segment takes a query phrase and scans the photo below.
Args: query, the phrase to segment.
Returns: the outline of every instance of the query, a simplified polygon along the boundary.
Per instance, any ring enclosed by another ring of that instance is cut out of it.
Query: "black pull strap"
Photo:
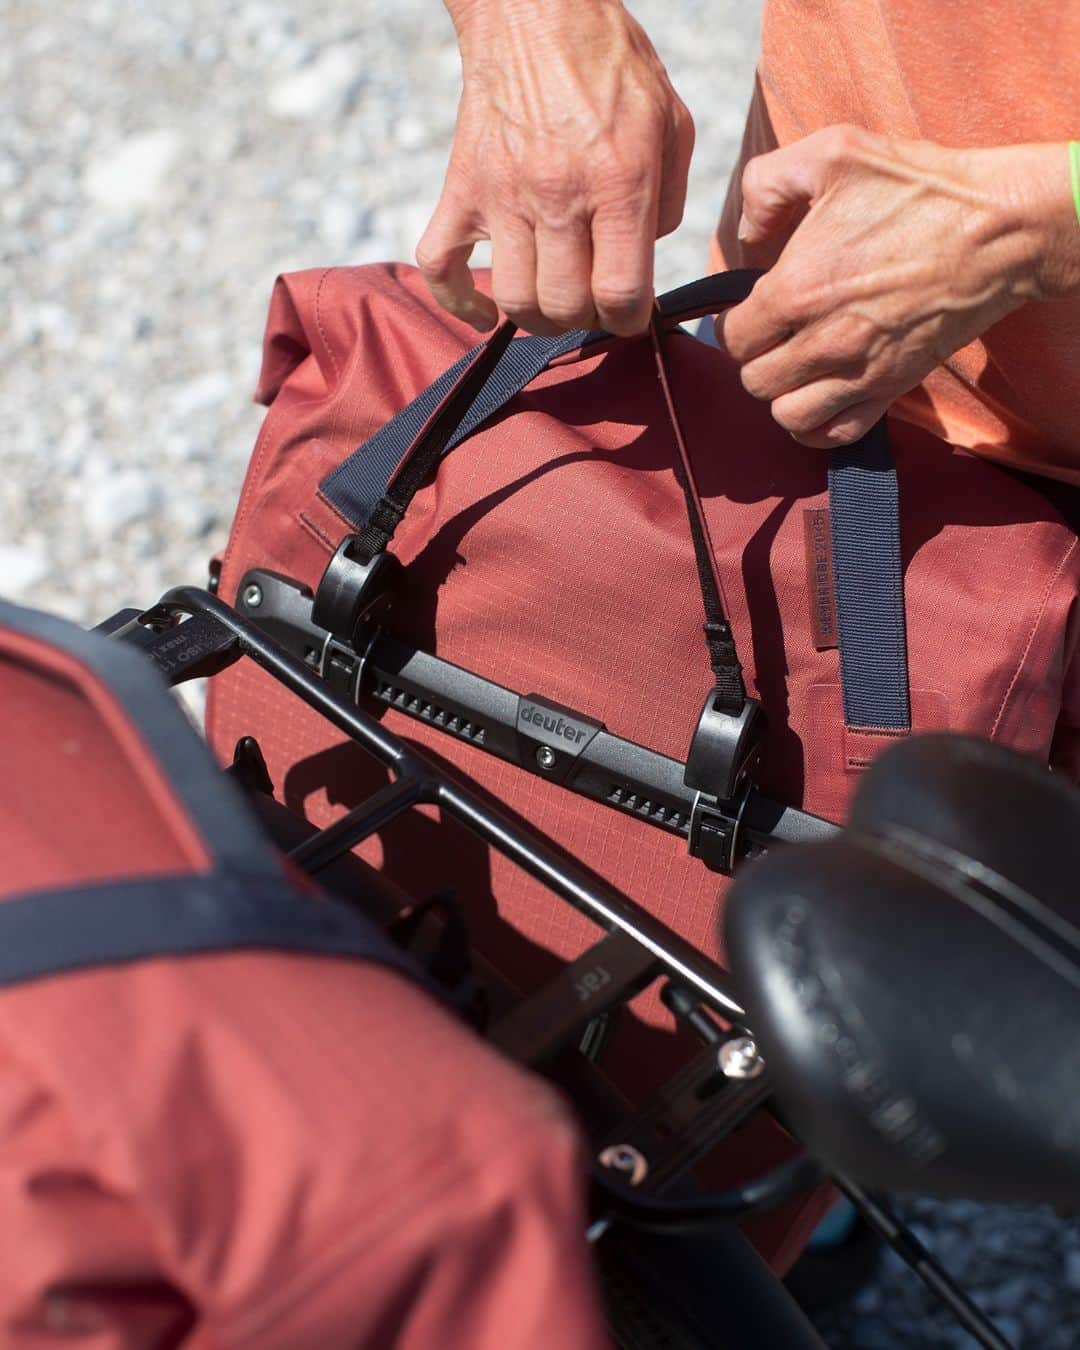
[[[676,473],[684,495],[705,615],[703,630],[715,683],[714,704],[716,710],[736,716],[742,711],[746,700],[745,684],[730,624],[726,616],[722,583],[689,452],[675,405],[667,363],[663,327],[659,310],[654,310],[650,331],[664,403],[677,450]]]

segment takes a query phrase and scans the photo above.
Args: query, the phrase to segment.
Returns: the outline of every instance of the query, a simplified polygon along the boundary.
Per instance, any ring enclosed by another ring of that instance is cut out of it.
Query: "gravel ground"
[[[1080,1345],[1080,1221],[1059,1219],[1051,1211],[917,1199],[893,1205],[939,1262],[992,1318],[1000,1333],[1018,1350],[1073,1350]],[[875,1277],[848,1303],[817,1313],[814,1320],[831,1350],[975,1350],[976,1343],[892,1251],[885,1250]]]
[[[0,284],[5,352],[0,381],[0,591],[89,623],[125,604],[147,602],[168,585],[204,577],[206,557],[222,545],[259,418],[247,397],[255,381],[263,315],[273,277],[280,271],[322,264],[408,258],[438,196],[452,128],[459,74],[449,23],[436,0],[363,0],[311,10],[296,0],[0,0]],[[658,248],[658,284],[664,288],[697,275],[739,141],[752,70],[759,5],[740,0],[632,0],[698,122],[698,145],[685,224]],[[1080,1344],[1080,1230],[1047,1214],[919,1203],[906,1207],[921,1236],[967,1284],[1020,1346],[1056,1350]],[[821,1318],[831,1346],[857,1349],[966,1346],[898,1262],[886,1258],[879,1279],[851,1305]]]
[[[439,193],[456,106],[460,70],[450,24],[438,0],[367,1],[310,8],[298,2],[224,3],[219,0],[0,0],[4,39],[0,47],[0,294],[9,308],[0,391],[4,420],[0,446],[0,576],[7,591],[83,620],[204,572],[205,557],[223,540],[259,418],[247,397],[254,385],[265,306],[276,273],[306,266],[410,257]],[[665,7],[651,0],[639,7],[697,113],[701,140],[690,210],[679,234],[662,245],[659,268],[662,287],[698,274],[739,139],[756,38],[756,7],[714,0],[682,0],[679,24],[665,23]],[[698,34],[713,30],[707,65]]]

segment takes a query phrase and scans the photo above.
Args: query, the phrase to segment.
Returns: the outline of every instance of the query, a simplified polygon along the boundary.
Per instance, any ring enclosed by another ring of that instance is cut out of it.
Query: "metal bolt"
[[[554,751],[547,745],[541,745],[536,752],[536,759],[541,768],[545,770],[550,770],[556,765],[556,756]]]
[[[252,583],[244,588],[242,597],[245,607],[255,609],[261,605],[263,598],[261,587],[257,583]]]
[[[617,1144],[606,1147],[599,1155],[598,1161],[603,1166],[622,1175],[633,1186],[637,1186],[646,1178],[649,1169],[647,1160],[637,1148],[628,1144]]]
[[[765,1064],[755,1041],[749,1035],[728,1040],[721,1045],[718,1056],[720,1069],[725,1077],[744,1080],[754,1078],[764,1072]]]

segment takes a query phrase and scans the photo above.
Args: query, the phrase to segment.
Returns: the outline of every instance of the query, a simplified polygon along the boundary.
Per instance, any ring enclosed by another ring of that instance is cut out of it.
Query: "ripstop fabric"
[[[576,1129],[552,1091],[492,1053],[374,944],[345,955],[262,949],[248,929],[240,949],[107,962],[7,985],[0,998],[0,1344],[13,1350],[71,1341],[96,1350],[356,1350],[570,1346],[596,1350],[607,1343],[583,1237],[582,1152]],[[199,892],[212,912],[217,880],[229,879],[245,912],[258,912],[275,875],[282,893],[289,879],[150,668],[135,652],[118,652],[113,684],[97,661],[110,640],[0,605],[0,686],[6,771],[0,778],[0,936],[8,942],[5,908],[76,898],[55,938],[61,954],[88,935],[101,958],[103,898],[132,886],[142,895]],[[296,916],[326,904],[296,877],[291,884]]]
[[[711,678],[701,633],[701,594],[650,342],[645,338],[566,356],[445,457],[434,480],[418,493],[393,542],[407,571],[387,626],[397,636],[521,692],[535,692],[603,722],[615,733],[684,760]],[[1076,774],[1080,763],[1075,603],[1080,562],[1074,533],[1036,491],[1003,471],[904,423],[889,426],[897,467],[913,727],[989,734]],[[844,724],[837,650],[815,646],[808,581],[807,513],[827,506],[826,461],[788,438],[742,390],[729,358],[682,333],[668,338],[671,383],[701,494],[749,693],[761,698],[771,725],[758,781],[773,797],[840,819],[859,771],[893,736]],[[321,481],[476,343],[472,330],[438,310],[414,268],[392,265],[309,271],[279,279],[271,303],[258,396],[269,407],[246,478],[221,576],[221,593],[230,603],[247,568],[261,566],[314,586],[350,526],[317,490]],[[674,838],[576,796],[389,710],[385,720],[707,952],[722,958],[718,933],[723,885]],[[476,944],[521,987],[530,987],[597,936],[588,922],[450,822],[419,815],[366,845],[366,856],[414,894],[456,886]],[[331,820],[381,784],[370,765],[310,711],[285,698],[257,670],[238,667],[211,682],[208,731],[221,756],[245,733],[260,737],[276,787],[291,806],[319,823]],[[610,1070],[629,1091],[645,1092],[665,1077],[673,1050],[668,1013],[646,998],[612,1050]],[[720,1151],[717,1180],[742,1178],[790,1150],[786,1135],[761,1118]],[[820,1198],[759,1222],[754,1239],[778,1269],[791,1264],[820,1211]]]
[[[513,324],[504,321],[486,342],[474,347],[326,476],[319,485],[319,495],[358,530],[355,556],[364,564],[386,547],[419,486],[435,472],[443,455],[494,415],[560,357],[592,354],[613,340],[601,330],[570,332],[557,337],[518,336]],[[841,682],[846,721],[852,726],[911,729],[895,469],[883,420],[856,444],[838,449],[828,457],[828,486]],[[748,270],[717,273],[657,298],[651,332],[665,411],[678,452],[680,485],[687,501],[688,523],[702,594],[706,637],[719,705],[737,716],[747,697],[723,608],[722,591],[695,480],[666,372],[666,331],[680,322],[711,314],[748,297],[760,273]]]

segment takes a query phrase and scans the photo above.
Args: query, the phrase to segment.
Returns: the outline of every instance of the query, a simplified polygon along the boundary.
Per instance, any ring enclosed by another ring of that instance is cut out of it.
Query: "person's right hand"
[[[596,325],[625,336],[646,329],[653,300],[654,240],[675,229],[681,220],[694,135],[693,124],[644,31],[615,0],[446,0],[460,37],[464,82],[453,149],[441,199],[417,249],[418,263],[438,303],[482,331],[495,325],[498,308],[523,329],[544,334]],[[491,239],[493,301],[477,291],[467,262],[474,242]]]

